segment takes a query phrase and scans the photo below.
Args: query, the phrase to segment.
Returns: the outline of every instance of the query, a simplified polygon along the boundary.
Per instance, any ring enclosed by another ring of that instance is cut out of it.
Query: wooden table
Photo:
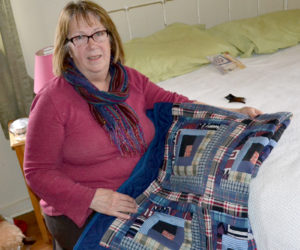
[[[39,202],[40,199],[35,195],[27,184],[25,179],[25,181],[31,201],[34,211],[38,226],[41,233],[42,238],[45,243],[51,243],[52,241],[51,236],[47,229],[42,212],[40,207]],[[26,141],[25,136],[23,139],[19,140],[20,137],[14,135],[13,133],[9,132],[10,141],[10,145],[13,150],[15,150],[22,172],[24,179],[23,163],[24,159],[25,141]]]

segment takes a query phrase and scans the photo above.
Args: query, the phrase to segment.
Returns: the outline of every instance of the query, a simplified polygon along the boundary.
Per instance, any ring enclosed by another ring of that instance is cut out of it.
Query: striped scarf
[[[129,95],[129,85],[127,72],[121,63],[115,63],[111,62],[109,72],[111,76],[110,86],[108,91],[100,91],[93,85],[89,81],[78,69],[72,59],[70,57],[67,69],[62,75],[88,103],[92,114],[96,120],[105,130],[109,135],[111,140],[116,145],[122,156],[134,155],[144,152],[146,147],[142,130],[140,126],[138,117],[134,110],[125,102]]]

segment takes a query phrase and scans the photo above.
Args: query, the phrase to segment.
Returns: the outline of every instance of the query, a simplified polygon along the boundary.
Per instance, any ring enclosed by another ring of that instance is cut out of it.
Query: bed
[[[299,152],[300,140],[300,134],[297,130],[300,126],[300,110],[298,106],[300,102],[300,23],[299,19],[300,10],[289,10],[276,12],[257,17],[227,22],[207,29],[202,24],[190,25],[178,23],[173,24],[147,37],[133,39],[125,44],[128,65],[137,68],[164,89],[183,94],[193,100],[197,100],[217,107],[238,108],[246,105],[255,107],[272,116],[279,113],[290,120],[290,111],[293,115],[291,122],[282,135],[276,146],[251,179],[248,203],[248,215],[256,246],[241,247],[237,249],[295,249],[299,249],[300,214],[298,210],[300,206],[299,185],[300,171],[300,156]],[[247,67],[223,75],[208,61],[207,56],[227,52],[239,59]],[[93,239],[90,232],[97,219],[96,217],[86,229],[75,249],[88,249],[87,242]],[[229,94],[245,98],[246,103],[229,102],[225,97]],[[206,249],[223,249],[216,245],[206,245]],[[230,116],[217,109],[213,111],[219,115]],[[164,43],[170,44],[173,40],[175,49],[170,46],[162,47]],[[119,248],[115,244],[106,247]],[[195,48],[206,46],[199,51]],[[95,243],[99,245],[98,237]]]
[[[159,85],[169,90],[184,94],[193,99],[224,107],[241,107],[245,105],[238,103],[229,103],[224,97],[229,93],[246,98],[247,105],[254,106],[265,112],[289,111],[293,113],[293,118],[291,124],[282,137],[278,145],[262,166],[256,178],[251,181],[249,203],[249,215],[258,249],[299,249],[299,239],[298,235],[300,218],[299,208],[300,202],[299,191],[300,187],[298,179],[300,175],[299,158],[300,138],[299,134],[300,122],[300,111],[298,107],[300,103],[300,45],[269,55],[257,56],[240,60],[246,65],[247,69],[221,76],[211,64],[191,73],[161,82]]]

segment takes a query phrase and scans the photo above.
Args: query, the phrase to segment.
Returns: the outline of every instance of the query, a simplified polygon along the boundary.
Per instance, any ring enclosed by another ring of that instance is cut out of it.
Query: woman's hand
[[[252,118],[253,118],[259,115],[263,114],[263,112],[255,108],[251,107],[242,107],[244,108],[234,109],[227,109],[234,112],[238,112],[249,116]]]
[[[252,118],[257,117],[255,116],[263,114],[263,112],[253,107],[251,107],[245,106],[247,107],[239,108],[235,108],[237,109],[231,108],[222,108],[224,109],[235,112],[237,112],[250,116]],[[201,102],[195,100],[195,101],[192,102],[195,104],[204,104],[205,106],[205,103]]]
[[[107,189],[104,189],[100,188],[98,189],[97,189],[93,199],[91,203],[90,208],[96,211],[107,215],[114,216],[115,216],[122,219],[130,219],[130,215],[127,213],[136,213],[137,211],[137,207],[138,207],[135,201],[132,197]]]

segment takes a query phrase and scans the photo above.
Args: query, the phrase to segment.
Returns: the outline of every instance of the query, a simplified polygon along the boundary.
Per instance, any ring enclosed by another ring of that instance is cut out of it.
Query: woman
[[[24,169],[27,181],[32,189],[41,199],[41,204],[49,230],[56,241],[56,248],[72,249],[93,211],[125,219],[129,218],[131,213],[137,212],[137,206],[134,199],[126,195],[116,192],[122,183],[127,179],[154,136],[154,127],[151,121],[146,117],[146,109],[152,109],[155,102],[192,102],[186,97],[166,91],[151,82],[144,76],[133,69],[123,66],[124,56],[121,40],[114,24],[104,9],[91,1],[80,1],[76,3],[71,2],[65,6],[60,15],[56,33],[54,54],[53,59],[54,71],[57,76],[34,99],[31,110],[26,142],[25,159]],[[260,112],[252,108],[245,108],[237,111],[254,116]]]

